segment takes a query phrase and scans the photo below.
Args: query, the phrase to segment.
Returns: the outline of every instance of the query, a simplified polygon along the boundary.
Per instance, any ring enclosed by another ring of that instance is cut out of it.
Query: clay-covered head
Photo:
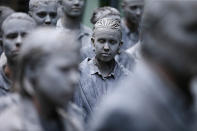
[[[34,29],[36,28],[36,22],[28,15],[24,13],[13,13],[13,14],[6,18],[2,25],[3,41],[3,49],[8,60],[8,62],[13,63],[17,62],[16,61],[16,59],[19,53],[20,48],[23,43],[24,39],[26,36],[28,34]]]
[[[19,77],[18,83],[22,90],[22,94],[27,96],[34,97],[39,96],[39,97],[56,106],[63,106],[69,101],[72,96],[79,77],[78,69],[78,65],[80,61],[79,47],[77,41],[74,37],[68,34],[66,35],[62,32],[58,30],[51,28],[42,28],[35,31],[26,38],[24,45],[21,50],[19,61],[19,70],[18,75],[19,73],[18,79]]]
[[[2,32],[1,27],[3,22],[7,17],[13,13],[14,13],[14,10],[8,7],[4,6],[0,6],[0,54],[1,54],[3,50],[3,46],[2,48],[3,45],[2,40]]]
[[[135,24],[139,24],[141,19],[141,17],[143,13],[144,4],[144,0],[123,0],[122,3],[122,7],[123,13],[127,22],[130,22]]]
[[[180,75],[190,76],[197,74],[197,51],[196,53],[197,47],[197,16],[193,13],[197,11],[197,0],[186,0],[188,1],[174,0],[171,1],[167,0],[158,0],[156,1],[152,0],[148,0],[145,7],[144,16],[142,22],[142,50],[144,55],[160,63],[164,66],[175,72]]]
[[[60,0],[61,4],[63,8],[64,15],[69,16],[67,17],[77,18],[82,16],[84,12],[84,9],[86,0]]]
[[[119,50],[121,45],[122,45],[122,35],[121,31],[120,20],[111,18],[105,18],[98,20],[94,26],[93,32],[92,41],[94,48],[97,60],[98,59],[104,62],[108,62],[114,59],[115,55],[117,54]]]
[[[38,25],[43,26],[55,26],[59,17],[58,11],[59,7],[59,0],[30,0],[29,3],[29,14],[34,18]]]
[[[116,9],[115,8],[106,6],[107,7],[102,7],[95,9],[92,15],[91,19],[91,23],[94,24],[100,19],[109,17],[110,18],[120,19],[120,12]]]

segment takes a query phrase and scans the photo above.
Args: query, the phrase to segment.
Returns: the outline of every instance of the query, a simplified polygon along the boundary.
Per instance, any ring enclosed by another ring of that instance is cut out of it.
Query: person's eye
[[[135,6],[130,6],[129,8],[132,10],[135,10],[139,7]]]
[[[23,37],[24,37],[28,34],[25,32],[24,32],[20,35]]]
[[[69,70],[69,68],[67,67],[60,67],[59,70],[64,73],[68,72]]]
[[[40,12],[36,14],[41,18],[43,18],[47,15],[46,12]]]
[[[103,39],[99,39],[98,42],[101,43],[105,43],[105,40]]]
[[[53,12],[54,13],[50,13],[50,17],[55,18],[57,15],[57,13]]]
[[[13,39],[17,38],[18,34],[16,33],[12,33],[10,34],[9,34],[5,37],[9,39]]]
[[[116,44],[118,42],[114,40],[110,40],[109,43],[112,44]]]

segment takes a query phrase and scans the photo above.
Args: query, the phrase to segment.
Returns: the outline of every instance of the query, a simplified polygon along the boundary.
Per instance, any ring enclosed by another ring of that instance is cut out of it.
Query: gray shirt
[[[175,84],[162,76],[148,65],[144,62],[138,65],[135,71],[132,76],[128,79],[123,81],[119,86],[123,88],[118,88],[114,93],[107,98],[105,100],[100,106],[99,111],[95,112],[95,115],[92,121],[90,121],[91,131],[106,131],[104,129],[120,131],[168,131],[190,131],[194,123],[194,114],[192,106],[188,106],[187,99],[183,92],[178,89]]]
[[[88,117],[89,116],[96,105],[102,98],[104,96],[110,93],[111,93],[111,91],[115,89],[115,86],[118,82],[119,81],[128,75],[128,71],[122,66],[119,64],[117,62],[113,72],[106,77],[105,78],[99,70],[95,63],[95,58],[91,58],[93,59],[85,59],[80,65],[81,76],[80,78],[78,91],[77,89],[74,100],[76,104],[84,110],[85,115],[84,117],[86,121]]]
[[[82,24],[80,24],[80,33],[78,34],[78,38],[76,38],[80,41],[81,45],[80,44],[81,48],[81,59],[83,60],[88,57],[89,58],[91,58],[93,55],[94,57],[91,43],[92,31],[89,27],[88,27]],[[57,29],[61,29],[66,31],[66,29],[64,27],[61,19],[60,18],[57,22]]]

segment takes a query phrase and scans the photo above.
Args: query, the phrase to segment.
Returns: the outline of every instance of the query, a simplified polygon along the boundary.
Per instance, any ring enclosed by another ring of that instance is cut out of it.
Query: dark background
[[[16,11],[23,12],[27,12],[28,10],[28,6],[29,0],[0,0],[0,5],[3,5],[8,6],[12,8]],[[119,5],[119,0],[99,0],[99,5],[100,7],[105,6],[110,6],[114,7],[118,9]]]

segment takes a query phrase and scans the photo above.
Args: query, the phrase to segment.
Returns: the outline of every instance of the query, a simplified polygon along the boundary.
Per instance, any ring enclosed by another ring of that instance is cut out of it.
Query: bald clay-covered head
[[[13,13],[13,14],[6,18],[2,25],[3,39],[3,48],[8,61],[9,62],[11,62],[8,64],[14,64],[18,55],[20,48],[23,43],[23,41],[27,34],[33,30],[35,27],[36,29],[36,22],[28,15],[24,13]]]
[[[42,98],[55,105],[56,106],[63,106],[69,101],[72,96],[79,77],[78,70],[78,65],[80,61],[79,47],[77,41],[74,37],[68,34],[66,35],[62,32],[58,30],[51,28],[42,28],[35,31],[29,35],[25,41],[24,45],[21,50],[19,61],[19,81],[18,81],[23,93],[31,97],[39,96],[39,98]]]
[[[120,12],[116,9],[115,8],[106,6],[107,7],[102,7],[95,9],[93,13],[91,18],[91,22],[92,24],[96,24],[96,22],[100,19],[108,17],[116,19],[120,19]]]
[[[141,19],[142,13],[143,15],[144,0],[123,0],[122,3],[122,7],[123,13],[127,22],[136,24],[140,24],[139,23]]]
[[[84,11],[85,4],[86,0],[60,0],[62,7],[63,5],[63,9],[64,15],[66,15],[68,17],[75,18],[79,18],[83,15]]]
[[[7,17],[13,13],[14,13],[14,10],[8,7],[4,6],[0,6],[0,54],[1,54],[3,50],[3,46],[2,48],[3,45],[2,40],[2,32],[1,27],[3,22]]]
[[[166,0],[161,0],[153,1],[155,0],[150,0],[146,2],[145,12],[142,23],[142,50],[144,55],[149,58],[159,63],[178,75],[178,77],[182,75],[189,78],[197,74],[197,51],[196,53],[197,47],[197,16],[193,12],[197,11],[197,0],[186,0],[188,1],[174,0],[170,1]]]
[[[30,0],[29,3],[29,14],[34,18],[38,25],[43,26],[55,26],[59,17],[58,11],[59,7],[59,0]]]

